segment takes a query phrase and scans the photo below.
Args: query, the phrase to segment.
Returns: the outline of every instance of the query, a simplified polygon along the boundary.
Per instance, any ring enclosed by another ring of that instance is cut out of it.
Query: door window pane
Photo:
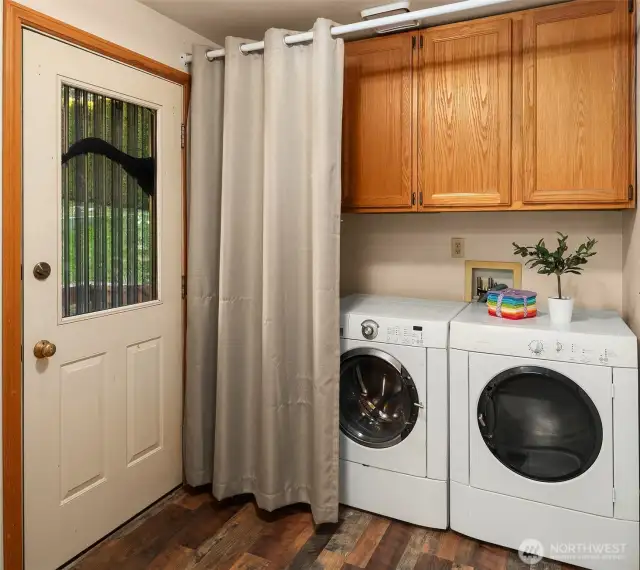
[[[62,85],[62,189],[61,218],[62,271],[61,305],[64,318],[158,299],[157,267],[156,132],[156,111],[148,108],[71,86]]]
[[[558,482],[573,479],[588,470],[597,458],[602,444],[602,425],[597,409],[587,393],[569,378],[553,370],[535,366],[521,366],[504,371],[487,384],[480,397],[478,405],[478,425],[484,441],[495,457],[508,468],[524,477],[544,482]]]
[[[391,447],[401,442],[412,431],[418,416],[418,397],[414,382],[402,366],[400,371],[390,363],[388,354],[375,349],[355,349],[344,354],[341,359],[340,382],[340,429],[347,437],[366,447],[377,448]]]

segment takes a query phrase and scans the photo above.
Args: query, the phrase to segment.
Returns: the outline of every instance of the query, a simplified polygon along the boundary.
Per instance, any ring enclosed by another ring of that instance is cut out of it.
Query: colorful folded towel
[[[515,320],[537,316],[536,293],[531,291],[511,289],[506,289],[501,291],[493,291],[489,292],[487,300],[488,313],[493,316]]]
[[[506,289],[501,292],[490,292],[488,295],[488,301],[496,301],[502,296],[504,303],[515,304],[519,305],[530,304],[536,300],[536,295],[525,297],[516,296],[512,293],[508,293],[508,291],[517,291],[515,290],[510,290]]]
[[[503,301],[498,300],[496,301],[491,301],[487,303],[487,306],[494,307],[494,308],[500,305],[505,308],[517,310],[518,309],[522,309],[526,307],[533,307],[537,305],[535,300],[531,302],[523,304],[515,304]]]
[[[496,310],[497,309],[489,308],[488,313],[492,316],[514,320],[517,320],[527,318],[531,318],[537,316],[537,308],[532,309],[530,307],[525,315],[524,310],[517,312],[511,312],[504,309],[498,314]]]

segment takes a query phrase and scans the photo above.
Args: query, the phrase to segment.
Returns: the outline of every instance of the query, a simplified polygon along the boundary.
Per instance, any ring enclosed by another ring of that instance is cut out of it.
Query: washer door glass
[[[478,425],[484,441],[495,457],[508,468],[525,477],[544,482],[557,482],[570,480],[587,471],[597,458],[602,444],[602,424],[598,411],[589,396],[573,381],[558,372],[537,366],[523,366],[504,371],[487,384],[480,396],[478,404]]]
[[[407,437],[413,428],[418,417],[419,401],[415,384],[407,372],[394,357],[383,351],[373,348],[358,348],[346,352],[341,359],[340,384],[340,429],[347,437],[364,446],[374,448],[386,448],[397,444]]]

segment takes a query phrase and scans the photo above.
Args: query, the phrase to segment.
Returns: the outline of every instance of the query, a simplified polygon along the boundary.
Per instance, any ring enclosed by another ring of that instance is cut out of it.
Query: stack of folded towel
[[[487,305],[489,314],[493,316],[517,320],[519,319],[535,317],[537,315],[536,300],[537,293],[531,291],[512,289],[506,289],[499,291],[489,291],[487,298]]]

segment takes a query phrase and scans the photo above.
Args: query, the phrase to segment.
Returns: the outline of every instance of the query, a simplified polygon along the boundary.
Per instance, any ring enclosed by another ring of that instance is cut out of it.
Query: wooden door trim
[[[23,537],[22,367],[22,106],[22,28],[30,28],[183,86],[183,121],[186,125],[190,88],[190,74],[183,72],[9,0],[4,0],[3,77],[3,163],[2,180],[3,184],[2,239],[2,373],[3,515],[4,570],[22,570],[24,562]],[[182,182],[183,204],[186,204],[186,150],[182,152]]]

